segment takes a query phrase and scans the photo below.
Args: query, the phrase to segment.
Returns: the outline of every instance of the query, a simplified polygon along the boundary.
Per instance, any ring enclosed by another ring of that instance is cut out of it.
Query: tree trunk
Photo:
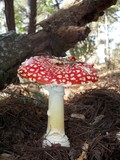
[[[103,15],[104,14],[104,10],[117,2],[117,0],[86,0],[80,1],[82,0],[76,0],[73,4],[75,5],[73,5],[67,9],[62,9],[57,12],[47,19],[43,21],[38,24],[39,26],[43,28],[37,32],[37,33],[25,35],[18,35],[14,32],[7,33],[3,35],[0,36],[0,80],[1,88],[5,86],[5,84],[10,84],[13,79],[17,73],[16,71],[21,62],[25,60],[27,58],[31,56],[43,54],[51,54],[55,56],[65,56],[65,52],[69,49],[73,47],[78,42],[83,40],[87,37],[90,32],[90,27],[89,29],[86,25],[89,23],[93,21],[97,21],[99,17]]]
[[[5,4],[5,10],[6,22],[8,30],[8,31],[15,30],[15,25],[14,12],[14,1],[12,0],[4,0]]]
[[[36,14],[37,10],[36,12],[37,8],[37,0],[29,0],[29,8],[30,12],[29,16],[30,14],[29,20],[29,24],[28,33],[30,34],[31,33],[35,33],[36,29]]]
[[[106,10],[105,13],[105,60],[107,68],[108,69],[110,69],[111,62],[110,57],[110,51],[109,42],[109,38],[108,25],[108,14]]]

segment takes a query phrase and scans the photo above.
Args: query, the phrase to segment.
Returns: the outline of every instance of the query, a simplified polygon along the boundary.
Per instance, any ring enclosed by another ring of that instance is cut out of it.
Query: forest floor
[[[24,85],[11,85],[1,92],[0,97],[0,160],[120,160],[120,70],[110,71],[101,71],[99,81],[91,86],[83,86],[72,89],[73,88],[68,89],[69,96],[65,99],[65,130],[71,144],[70,148],[65,148],[58,145],[53,146],[50,148],[42,148],[42,144],[43,136],[46,130],[47,122],[47,110],[48,100],[46,96],[41,93],[35,92],[31,94],[28,90]]]

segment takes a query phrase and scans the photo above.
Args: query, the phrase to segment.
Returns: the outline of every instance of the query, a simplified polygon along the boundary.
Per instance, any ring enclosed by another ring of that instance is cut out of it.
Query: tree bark
[[[14,12],[14,1],[12,0],[4,0],[5,6],[5,10],[6,22],[8,30],[8,31],[15,30],[15,25]]]
[[[0,80],[1,88],[5,86],[5,84],[10,84],[13,79],[17,73],[16,71],[21,62],[25,60],[28,57],[36,55],[45,54],[51,54],[55,56],[65,56],[65,52],[69,49],[73,47],[78,42],[83,40],[87,37],[90,32],[90,28],[85,25],[89,24],[91,22],[99,20],[97,19],[104,14],[104,10],[106,9],[117,2],[117,0],[74,0],[74,2],[72,6],[67,9],[62,9],[57,12],[47,19],[39,23],[41,29],[36,33],[32,34],[24,35],[18,35],[14,32],[7,33],[3,35],[0,36]]]
[[[29,25],[28,32],[29,34],[34,33],[35,33],[36,29],[36,21],[37,7],[37,0],[29,0],[29,8],[30,12],[29,21]]]

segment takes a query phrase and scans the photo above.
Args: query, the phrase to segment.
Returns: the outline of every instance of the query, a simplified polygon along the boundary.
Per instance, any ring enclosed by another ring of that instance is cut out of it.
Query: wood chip
[[[72,112],[71,117],[74,118],[85,120],[85,116],[82,114],[77,113],[73,113]]]

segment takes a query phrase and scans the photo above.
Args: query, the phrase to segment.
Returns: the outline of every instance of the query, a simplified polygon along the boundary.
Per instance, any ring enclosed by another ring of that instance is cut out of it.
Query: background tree
[[[105,13],[102,17],[100,17],[98,22],[93,24],[95,25],[92,27],[96,29],[95,30],[93,29],[91,30],[97,33],[95,34],[99,36],[96,37],[96,42],[97,46],[101,45],[103,46],[104,44],[105,51],[104,49],[105,61],[108,69],[109,68],[110,68],[111,61],[112,55],[112,47],[111,47],[115,37],[110,37],[110,33],[114,30],[114,24],[119,21],[120,21],[120,19],[118,18],[120,18],[118,14],[120,5],[120,0],[119,2],[118,0],[116,5],[111,7],[106,10],[105,10],[104,14]],[[100,36],[101,35],[103,36]]]
[[[36,21],[37,7],[37,0],[28,0],[29,10],[30,14],[29,12],[29,24],[28,33],[30,34],[31,33],[35,33],[36,29]]]
[[[120,62],[120,43],[117,43],[114,49],[113,50],[112,56],[111,57],[111,61],[114,68],[119,66]]]
[[[5,4],[5,12],[6,20],[8,31],[15,30],[15,24],[14,11],[14,0],[4,0]]]

